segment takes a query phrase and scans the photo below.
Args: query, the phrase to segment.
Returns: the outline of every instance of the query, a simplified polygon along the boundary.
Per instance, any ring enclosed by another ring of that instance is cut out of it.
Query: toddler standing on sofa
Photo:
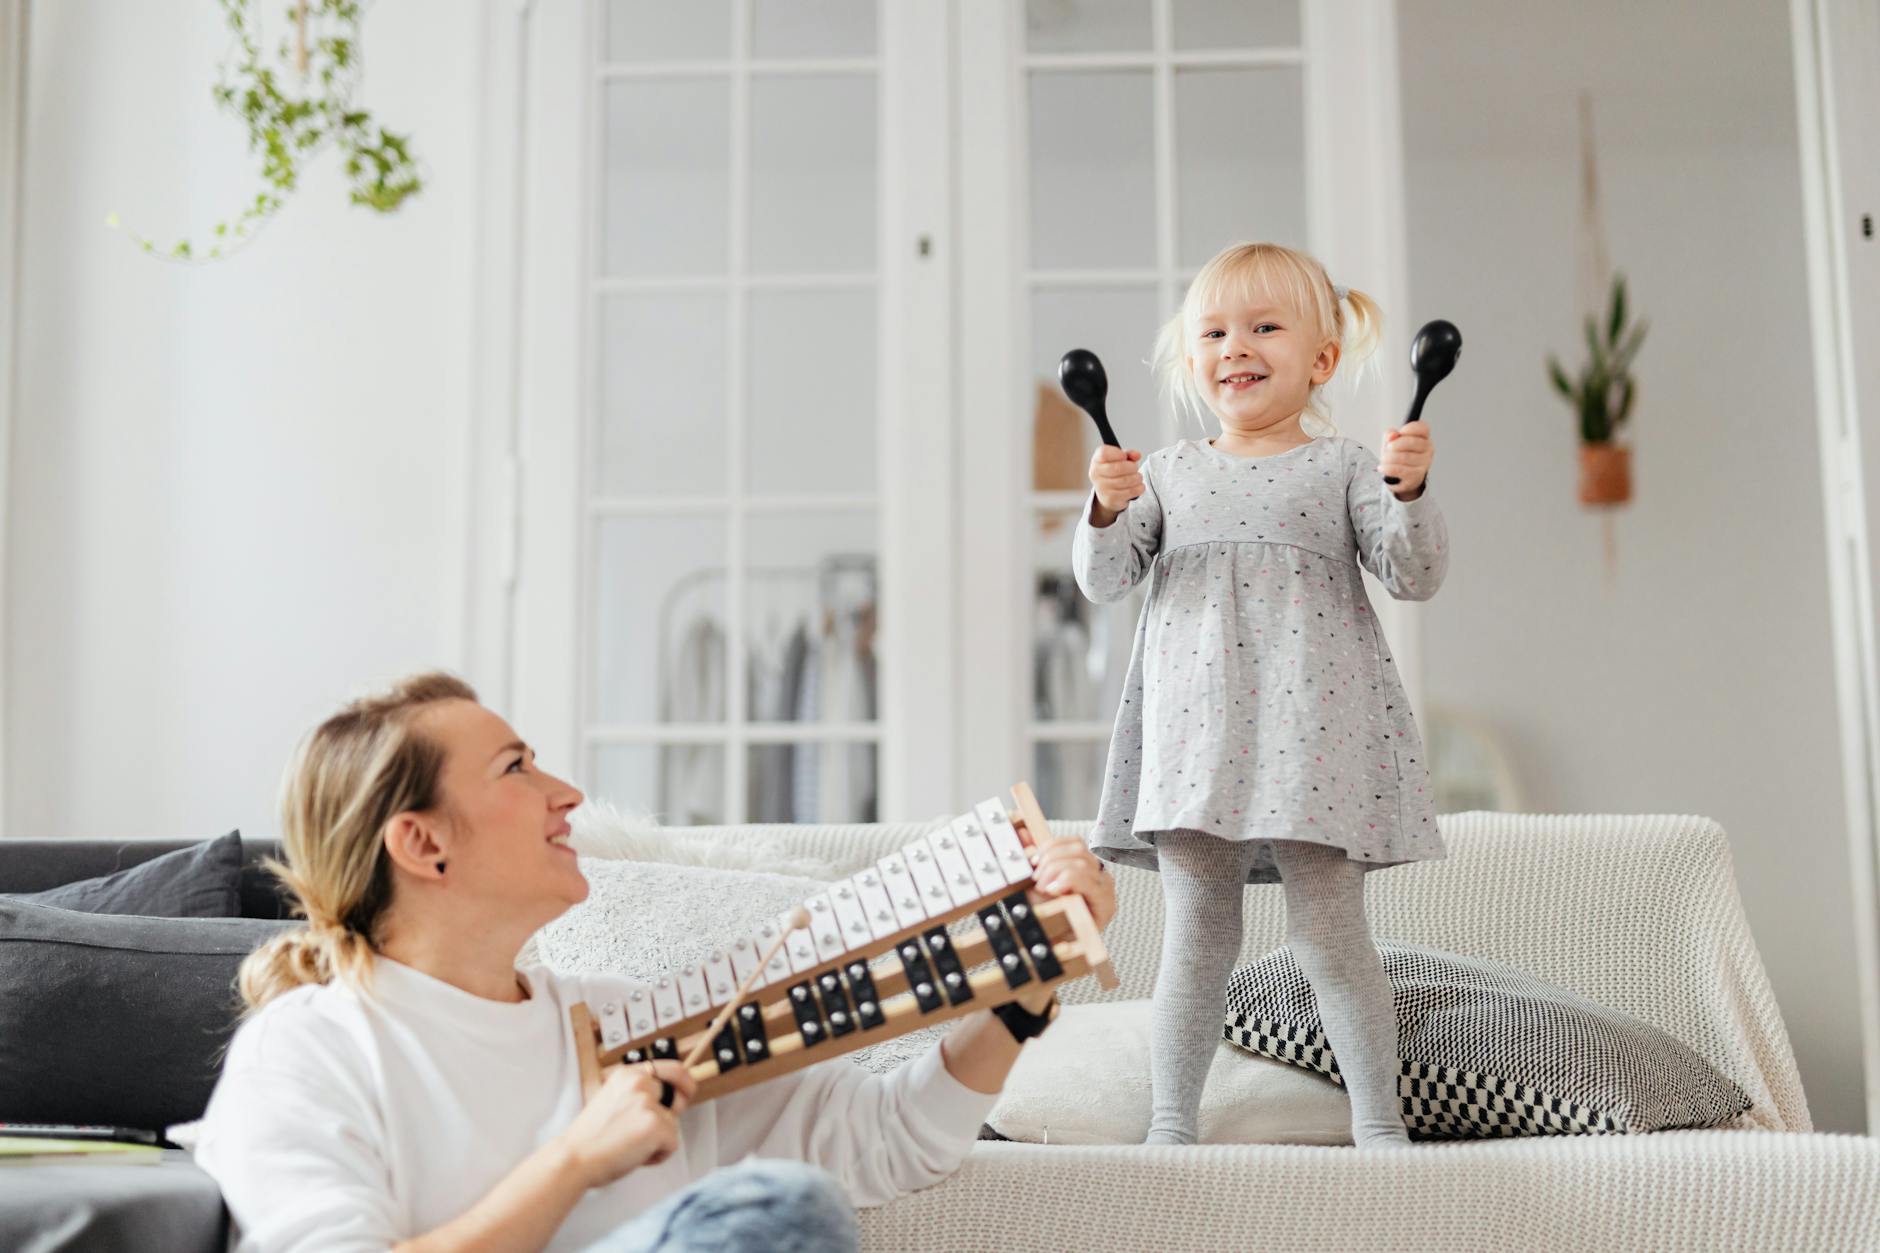
[[[1368,870],[1444,856],[1421,739],[1356,563],[1362,562],[1397,599],[1426,600],[1441,586],[1448,559],[1445,520],[1425,486],[1434,446],[1422,421],[1389,432],[1382,461],[1329,425],[1318,400],[1349,346],[1355,361],[1375,347],[1380,310],[1365,294],[1334,286],[1318,260],[1272,243],[1229,247],[1204,266],[1158,343],[1157,367],[1170,391],[1219,424],[1215,439],[1187,439],[1149,455],[1103,446],[1089,467],[1094,493],[1074,533],[1073,569],[1092,601],[1116,601],[1149,577],[1109,754],[1092,849],[1103,859],[1161,871],[1167,926],[1153,1002],[1151,1144],[1195,1144],[1200,1097],[1222,1031],[1226,985],[1241,944],[1244,885],[1282,881],[1287,898],[1287,940],[1319,1003],[1324,1029],[1351,1100],[1353,1142],[1360,1147],[1406,1144],[1393,996],[1365,918],[1363,888]]]

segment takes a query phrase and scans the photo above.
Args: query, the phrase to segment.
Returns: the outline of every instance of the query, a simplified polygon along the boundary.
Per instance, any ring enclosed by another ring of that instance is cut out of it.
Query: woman
[[[533,752],[458,679],[427,673],[344,709],[311,734],[289,774],[282,799],[286,865],[273,867],[295,895],[309,925],[275,939],[244,962],[239,983],[251,1013],[236,1034],[204,1121],[196,1160],[219,1181],[246,1250],[535,1250],[844,1249],[858,1244],[852,1206],[879,1204],[944,1178],[962,1161],[1026,1037],[1047,1023],[1054,1001],[1036,993],[1003,1014],[968,1015],[932,1052],[883,1077],[836,1058],[690,1109],[693,1080],[677,1062],[613,1068],[594,1100],[582,1103],[568,1008],[622,994],[624,982],[514,966],[524,940],[588,892],[567,837],[579,790],[535,768]],[[1114,888],[1080,839],[1053,840],[1037,858],[1041,891],[1083,894],[1100,926],[1114,914]]]

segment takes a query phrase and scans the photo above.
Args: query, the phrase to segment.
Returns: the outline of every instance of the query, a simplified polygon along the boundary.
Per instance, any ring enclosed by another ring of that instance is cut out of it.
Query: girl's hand
[[[1054,838],[1027,850],[1034,865],[1034,881],[1039,891],[1048,896],[1058,896],[1074,892],[1083,897],[1099,930],[1105,928],[1114,917],[1117,905],[1114,881],[1080,837],[1067,836]]]
[[[1095,489],[1098,504],[1111,514],[1120,514],[1132,500],[1144,494],[1145,486],[1139,467],[1142,454],[1136,450],[1123,450],[1104,443],[1097,450],[1090,463],[1089,478]]]
[[[1433,458],[1433,443],[1428,425],[1420,419],[1386,432],[1386,447],[1379,466],[1381,475],[1397,477],[1400,481],[1389,489],[1401,499],[1413,498],[1420,492]]]
[[[559,1137],[576,1170],[589,1189],[609,1184],[642,1165],[658,1165],[677,1149],[679,1134],[677,1117],[695,1092],[696,1084],[688,1069],[676,1061],[659,1061],[641,1065],[612,1067],[597,1092]],[[661,1106],[662,1079],[675,1089],[671,1108]]]

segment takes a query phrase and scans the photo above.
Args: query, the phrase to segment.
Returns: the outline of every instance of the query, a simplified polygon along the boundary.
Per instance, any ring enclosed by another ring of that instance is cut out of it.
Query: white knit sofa
[[[1367,898],[1375,936],[1508,963],[1673,1033],[1739,1084],[1754,1103],[1731,1129],[1421,1144],[1397,1152],[1282,1145],[1184,1147],[1058,1147],[982,1141],[960,1171],[940,1185],[861,1215],[868,1250],[1424,1250],[1771,1251],[1880,1249],[1880,1140],[1814,1133],[1790,1045],[1737,893],[1726,834],[1714,821],[1688,816],[1521,815],[1477,812],[1442,817],[1449,858],[1372,875]],[[1120,912],[1106,934],[1122,987],[1103,994],[1087,979],[1065,989],[1065,1001],[1147,998],[1159,960],[1162,908],[1157,877],[1128,867],[1118,871]],[[846,875],[903,844],[923,825],[690,827],[687,839],[782,842],[792,855]],[[1276,885],[1247,891],[1246,960],[1283,943],[1284,903]],[[1090,823],[1058,822],[1054,831],[1084,836]]]

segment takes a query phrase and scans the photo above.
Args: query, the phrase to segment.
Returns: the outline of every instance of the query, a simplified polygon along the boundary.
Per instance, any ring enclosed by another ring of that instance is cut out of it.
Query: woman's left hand
[[[1069,836],[1053,838],[1029,850],[1034,866],[1034,880],[1039,891],[1048,896],[1057,896],[1075,892],[1083,897],[1099,930],[1107,927],[1117,911],[1114,881],[1081,838]]]
[[[1380,460],[1380,474],[1401,480],[1389,488],[1401,499],[1413,498],[1421,491],[1433,458],[1433,442],[1428,425],[1420,419],[1387,432],[1385,452]]]

